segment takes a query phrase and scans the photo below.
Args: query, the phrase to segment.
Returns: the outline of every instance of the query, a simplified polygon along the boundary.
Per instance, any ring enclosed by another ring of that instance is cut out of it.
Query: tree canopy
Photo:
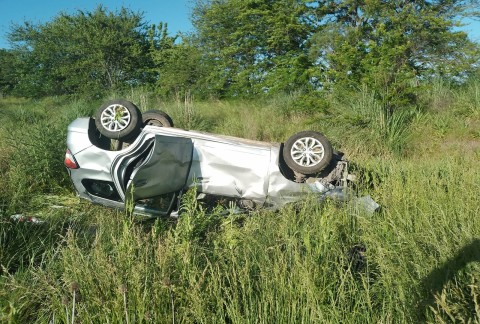
[[[326,85],[354,88],[364,84],[377,91],[386,102],[402,105],[412,100],[414,90],[411,82],[436,77],[443,77],[452,80],[458,80],[467,75],[479,58],[478,46],[469,41],[466,33],[457,30],[461,16],[467,14],[467,4],[463,1],[409,1],[405,0],[385,1],[378,0],[366,1],[355,0],[335,1],[319,1],[316,9],[323,22],[318,31],[312,36],[310,52],[317,60],[321,73],[317,76]]]
[[[147,81],[149,75],[145,72],[151,64],[148,54],[148,44],[146,34],[147,27],[144,22],[141,14],[134,13],[124,8],[116,12],[109,12],[100,5],[94,12],[79,11],[73,15],[61,13],[50,22],[44,24],[36,25],[26,22],[22,25],[13,26],[9,35],[9,39],[14,45],[13,53],[21,58],[22,63],[17,65],[18,74],[22,75],[16,87],[19,92],[27,95],[68,94],[79,92],[93,92],[116,88],[126,84],[138,84]]]
[[[305,19],[311,10],[303,1],[295,0],[259,0],[253,1],[230,0],[226,1],[218,1],[198,2],[193,12],[193,21],[197,31],[198,42],[206,54],[206,58],[213,63],[208,78],[213,90],[220,94],[235,95],[253,95],[268,91],[289,91],[299,87],[308,86],[308,68],[311,64],[308,59],[306,42],[313,31],[313,26]]]
[[[92,12],[79,11],[72,15],[61,13],[50,22],[36,25],[28,22],[12,26],[9,37],[14,49],[0,51],[0,92],[27,96],[39,96],[57,94],[96,93],[124,87],[149,86],[162,96],[188,91],[204,97],[231,97],[265,95],[296,91],[329,91],[339,89],[353,91],[365,85],[375,92],[389,110],[415,102],[415,87],[420,82],[436,77],[460,82],[478,67],[479,59],[478,44],[471,42],[465,33],[457,29],[463,16],[479,11],[478,1],[442,0],[395,1],[373,0],[196,0],[191,16],[196,31],[189,35],[168,35],[167,24],[149,25],[144,22],[142,14],[133,12],[125,8],[112,12],[101,6]]]

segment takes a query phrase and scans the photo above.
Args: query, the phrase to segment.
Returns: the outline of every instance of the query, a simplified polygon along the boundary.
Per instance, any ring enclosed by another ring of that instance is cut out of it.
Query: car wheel
[[[130,139],[138,135],[141,127],[141,111],[132,103],[125,100],[112,100],[102,105],[97,111],[95,115],[95,124],[100,133],[108,138],[122,141]]]
[[[285,143],[283,150],[283,157],[286,163],[292,170],[305,175],[309,175],[318,173],[330,164],[333,156],[333,150],[330,142],[323,134],[313,131],[302,131],[291,136]]]
[[[174,127],[173,122],[170,116],[162,111],[158,110],[150,110],[148,111],[143,113],[142,116],[142,120],[143,126],[152,125],[152,126],[167,127]]]

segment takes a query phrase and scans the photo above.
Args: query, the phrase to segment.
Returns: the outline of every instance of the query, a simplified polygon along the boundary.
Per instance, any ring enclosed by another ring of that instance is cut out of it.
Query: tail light
[[[68,148],[66,151],[64,163],[67,168],[74,169],[78,169],[79,167],[79,166],[75,159],[73,155]]]

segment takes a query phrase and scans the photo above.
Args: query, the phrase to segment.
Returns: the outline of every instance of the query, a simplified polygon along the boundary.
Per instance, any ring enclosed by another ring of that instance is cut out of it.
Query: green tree
[[[13,52],[8,50],[0,49],[0,98],[8,94],[12,93],[17,81],[16,78],[15,68],[16,64],[16,57]]]
[[[479,6],[475,0],[468,4],[464,1],[454,0],[417,1],[401,0],[390,1],[374,0],[329,0],[316,2],[317,15],[322,18],[322,23],[311,40],[311,56],[319,63],[316,69],[318,79],[322,81],[322,86],[330,86],[346,89],[357,89],[362,84],[369,86],[382,101],[387,111],[392,112],[395,108],[415,103],[416,82],[438,76],[459,81],[478,61],[478,47],[468,40],[466,33],[457,30],[460,18],[468,13],[473,8]]]
[[[191,41],[194,38],[183,35],[169,36],[168,31],[167,24],[160,23],[158,26],[152,25],[149,31],[150,53],[152,59],[154,63],[155,83],[156,92],[163,96],[176,97],[183,97],[185,93],[192,92],[202,97],[204,96],[202,79],[203,79],[207,70],[205,63],[202,59],[202,50]]]
[[[26,22],[21,25],[13,26],[8,37],[13,44],[16,55],[21,58],[22,63],[16,67],[20,80],[17,90],[31,96],[36,96],[82,92],[95,93],[110,89],[139,84],[150,81],[152,76],[147,72],[152,64],[148,54],[149,46],[146,35],[148,28],[142,20],[142,15],[123,8],[116,12],[110,12],[100,5],[94,12],[79,11],[73,15],[61,13],[50,22],[43,24],[36,25]]]
[[[203,59],[211,69],[205,80],[209,87],[211,92],[221,96],[235,96],[254,95],[266,92],[273,93],[281,91],[291,91],[308,83],[308,67],[312,64],[308,59],[305,41],[313,30],[307,19],[312,9],[300,0],[218,0],[214,1],[198,1],[193,11],[193,22],[196,27],[199,45],[207,53]]]

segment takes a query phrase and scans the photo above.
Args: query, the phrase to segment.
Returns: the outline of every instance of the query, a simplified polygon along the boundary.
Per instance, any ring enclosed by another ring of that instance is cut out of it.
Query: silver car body
[[[150,198],[172,193],[180,193],[192,187],[196,187],[197,193],[250,201],[256,206],[276,209],[287,203],[299,200],[301,196],[311,192],[324,193],[335,188],[334,184],[338,184],[346,179],[347,162],[340,159],[334,160],[332,169],[322,178],[313,178],[301,183],[288,179],[281,167],[281,143],[268,143],[169,127],[145,126],[133,142],[127,148],[117,151],[112,151],[96,131],[92,118],[78,118],[68,126],[67,146],[80,168],[68,169],[74,185],[80,197],[105,206],[123,208],[130,195],[136,203],[135,212],[149,214],[169,214],[172,209],[156,210],[146,207],[138,202]],[[95,193],[99,183],[113,188],[104,188],[105,193]]]

